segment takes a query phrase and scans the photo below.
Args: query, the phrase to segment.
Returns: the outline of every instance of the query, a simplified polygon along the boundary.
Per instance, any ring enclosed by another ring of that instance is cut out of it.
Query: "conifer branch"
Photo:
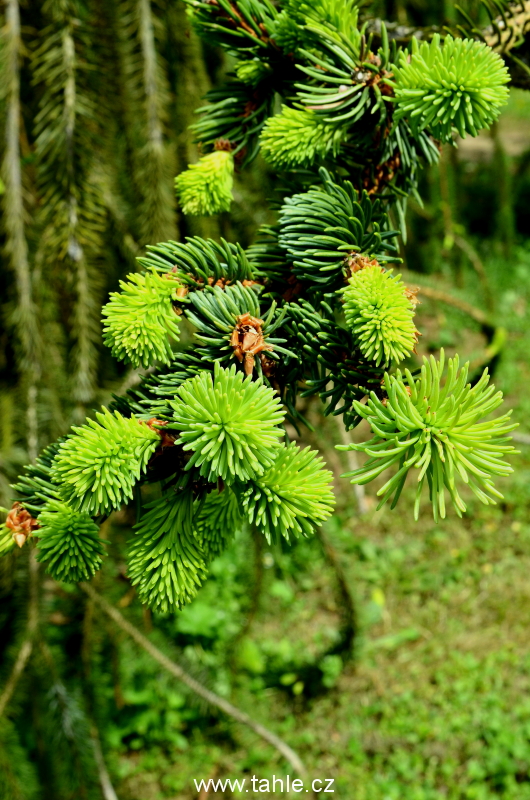
[[[2,85],[1,90],[6,106],[5,148],[2,171],[5,188],[3,199],[4,221],[6,240],[5,248],[15,277],[18,299],[13,321],[21,351],[21,366],[30,386],[38,382],[40,374],[39,356],[40,350],[40,333],[37,322],[37,310],[33,294],[32,279],[25,228],[26,212],[24,207],[20,144],[21,131],[20,76],[21,45],[20,12],[18,0],[7,0],[5,24],[1,34],[1,71]]]
[[[510,74],[512,86],[528,89],[530,85],[530,67],[525,47],[521,58],[512,52],[526,43],[526,38],[530,31],[530,0],[518,0],[514,3],[510,0],[482,0],[481,5],[487,9],[491,22],[484,27],[478,27],[461,8],[456,6],[462,15],[461,24],[456,26],[456,32],[461,35],[474,37],[485,43],[506,60]],[[385,28],[388,38],[402,46],[406,46],[414,36],[420,41],[429,41],[433,35],[444,33],[439,26],[424,27],[410,26],[379,19],[369,19],[366,23],[366,31],[373,36],[374,46],[379,46],[383,28]]]
[[[102,247],[101,235],[104,224],[103,197],[94,179],[95,148],[98,142],[96,118],[97,100],[92,93],[87,75],[94,55],[85,42],[86,36],[77,0],[69,0],[65,3],[53,0],[45,5],[47,26],[42,35],[42,40],[33,57],[34,79],[42,90],[40,106],[35,122],[35,148],[37,180],[41,195],[41,204],[37,220],[40,230],[38,256],[47,280],[54,283],[58,280],[57,263],[72,271],[75,297],[69,320],[73,342],[72,355],[72,392],[76,401],[83,406],[94,397],[100,336],[99,315],[100,301],[96,277],[96,266]]]
[[[281,739],[258,722],[226,700],[205,687],[189,674],[179,665],[168,657],[151,642],[114,607],[107,602],[90,584],[82,582],[78,585],[103,611],[108,616],[144,650],[166,670],[209,704],[217,708],[240,723],[246,725],[265,741],[276,749],[288,762],[295,771],[303,777],[307,774],[306,768],[297,754]]]
[[[214,95],[195,129],[207,152],[175,181],[183,214],[216,213],[230,206],[233,173],[254,158],[260,148],[286,176],[276,223],[265,228],[246,255],[240,246],[195,237],[150,245],[138,264],[145,272],[131,275],[105,306],[105,342],[119,359],[149,368],[149,374],[101,414],[46,450],[16,485],[21,495],[10,515],[39,528],[39,556],[60,580],[85,580],[99,568],[104,551],[97,530],[104,515],[137,497],[137,522],[128,552],[128,572],[143,602],[167,614],[193,599],[212,561],[246,520],[269,540],[310,535],[334,510],[330,476],[314,452],[283,441],[285,416],[296,425],[305,422],[296,398],[319,394],[329,415],[342,416],[348,430],[367,417],[374,437],[367,443],[343,442],[346,452],[364,450],[371,459],[359,468],[351,457],[351,482],[362,486],[399,461],[398,471],[379,492],[382,503],[400,496],[408,471],[418,469],[417,517],[422,486],[429,486],[435,517],[444,517],[446,487],[459,514],[466,510],[455,483],[457,477],[487,504],[500,496],[493,479],[511,472],[502,455],[511,452],[509,415],[479,422],[502,402],[485,373],[474,387],[455,357],[444,374],[443,362],[427,361],[418,379],[395,368],[413,353],[418,334],[414,321],[416,296],[387,265],[398,260],[397,231],[390,226],[389,211],[394,210],[404,240],[407,197],[419,201],[419,170],[439,160],[439,140],[453,142],[455,133],[475,135],[495,122],[508,95],[506,66],[490,47],[474,38],[433,37],[419,45],[413,37],[409,51],[390,45],[384,25],[377,52],[358,26],[355,1],[318,0],[318,7],[292,0],[278,10],[266,0],[189,0],[190,14],[199,33],[239,57],[235,79]],[[76,159],[88,142],[80,123],[95,120],[93,94],[84,90],[82,68],[83,34],[72,19],[79,0],[48,0],[51,25],[35,58],[36,76],[44,90],[37,122],[37,149],[40,183],[45,191],[53,167],[62,169],[60,191],[43,192],[43,235],[39,253],[55,254],[75,268],[80,308],[91,311],[90,266],[101,242],[97,210],[87,216],[84,195],[90,170]],[[149,0],[123,0],[119,46],[126,99],[127,138],[141,237],[153,239],[173,225],[173,206],[167,197],[165,128],[169,101],[167,80],[157,54],[157,19]],[[193,326],[192,343],[184,352],[173,353],[183,319]],[[455,299],[457,305],[490,332],[487,315]],[[490,360],[498,354],[506,335],[498,328],[487,352]],[[66,237],[55,234],[53,214],[59,209]],[[140,486],[145,483],[159,485],[148,501]],[[2,534],[2,549],[14,547],[8,528]],[[272,98],[279,93],[284,109],[275,116]]]
[[[159,58],[156,45],[156,20],[150,0],[123,0],[119,8],[119,50],[123,80],[126,119],[135,188],[139,199],[138,206],[135,210],[135,225],[139,227],[139,238],[142,244],[162,241],[175,236],[176,230],[174,210],[175,200],[172,188],[172,177],[175,171],[174,154],[169,148],[164,138],[164,130],[167,120],[170,98],[166,75]]]
[[[144,87],[146,103],[146,111],[148,135],[148,139],[153,150],[160,151],[162,147],[163,136],[160,118],[159,99],[157,84],[157,57],[154,39],[154,34],[150,0],[138,0],[139,14],[139,30],[144,66]]]

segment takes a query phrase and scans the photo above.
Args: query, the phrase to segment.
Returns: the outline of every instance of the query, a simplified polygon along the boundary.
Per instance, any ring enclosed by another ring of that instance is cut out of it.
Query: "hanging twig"
[[[443,291],[437,290],[420,283],[419,288],[420,294],[430,299],[440,301],[461,311],[469,316],[482,326],[493,331],[495,326],[486,314],[482,311],[469,303]],[[417,273],[402,270],[403,273],[408,272],[407,278],[417,283]]]
[[[362,515],[366,514],[369,509],[363,485],[354,485],[353,488],[357,503],[359,512]],[[344,424],[343,416],[334,416],[343,445],[349,446],[352,442],[350,435]],[[349,471],[352,472],[358,469],[359,465],[356,452],[352,450],[345,451],[348,464]]]
[[[17,658],[0,699],[0,718],[3,714],[5,709],[9,702],[20,677],[23,672],[31,654],[33,647],[33,638],[26,638],[21,647]]]
[[[81,581],[80,588],[93,599],[98,606],[125,632],[144,650],[171,674],[190,688],[193,692],[237,721],[245,725],[270,744],[287,760],[295,771],[303,777],[307,774],[306,769],[298,755],[284,742],[277,736],[238,708],[205,687],[162,652],[119,612],[116,608],[112,606],[87,583]]]
[[[1,718],[16,688],[18,681],[23,673],[31,655],[33,649],[35,636],[38,628],[39,613],[38,602],[38,575],[39,565],[36,559],[34,549],[29,554],[29,592],[28,613],[26,637],[20,649],[14,665],[0,698],[0,718]]]
[[[357,616],[355,610],[354,600],[348,584],[347,578],[339,558],[337,552],[329,540],[321,527],[317,528],[317,536],[321,543],[324,554],[326,560],[333,570],[336,578],[340,597],[340,606],[343,618],[343,622],[341,640],[331,652],[334,653],[344,653],[351,656],[357,632]]]
[[[245,621],[241,628],[229,644],[229,650],[231,654],[234,654],[240,643],[248,634],[259,609],[263,586],[264,569],[263,560],[263,543],[264,539],[260,532],[253,526],[251,530],[251,535],[254,551],[254,571],[252,577],[252,584],[250,588],[250,605],[246,615]]]
[[[111,782],[109,774],[107,770],[102,751],[99,733],[96,726],[92,723],[90,733],[99,780],[104,800],[119,800]]]
[[[40,340],[33,294],[32,281],[25,230],[20,144],[21,131],[20,82],[20,60],[21,46],[20,12],[18,0],[6,0],[6,23],[2,33],[2,87],[0,91],[5,99],[5,149],[2,170],[5,184],[4,205],[5,248],[15,276],[18,297],[16,311],[13,315],[22,351],[22,367],[27,379],[27,436],[32,458],[37,449],[36,386],[40,376],[39,357],[38,358]]]
[[[121,66],[125,80],[124,87],[126,103],[126,114],[129,121],[127,128],[131,136],[131,149],[132,177],[140,193],[138,209],[139,225],[134,235],[140,245],[175,238],[176,233],[175,202],[172,177],[175,169],[173,149],[168,147],[164,137],[168,111],[171,101],[167,77],[159,59],[155,34],[157,20],[150,0],[125,0],[119,7]]]
[[[476,251],[466,239],[458,234],[453,234],[454,244],[466,255],[479,278],[482,284],[486,303],[489,311],[493,310],[493,300],[491,292],[491,288],[482,262]]]

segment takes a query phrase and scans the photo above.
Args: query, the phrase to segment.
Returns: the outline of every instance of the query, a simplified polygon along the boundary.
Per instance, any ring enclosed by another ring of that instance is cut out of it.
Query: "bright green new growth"
[[[269,66],[265,63],[257,59],[241,61],[235,65],[235,72],[238,79],[245,83],[255,86],[268,76],[272,74]]]
[[[268,119],[264,127],[261,137],[261,145],[262,153],[266,161],[278,168],[288,168],[312,164],[316,159],[324,157],[330,153],[336,155],[345,137],[345,130],[339,126],[322,121],[314,112],[282,106],[281,113]]]
[[[180,431],[179,441],[185,451],[192,451],[192,456],[185,468],[199,467],[201,475],[212,481],[220,478],[230,483],[235,478],[245,481],[262,474],[272,463],[275,457],[283,431],[278,427],[283,421],[284,415],[280,398],[259,379],[254,381],[236,370],[235,364],[229,369],[222,369],[216,361],[214,369],[214,377],[208,372],[204,372],[185,382],[177,392],[177,400],[170,402],[174,415],[168,426]]]
[[[330,23],[333,28],[347,36],[357,33],[358,12],[359,0],[310,0],[288,0],[284,5],[287,13],[301,24],[311,21],[319,23]]]
[[[5,555],[10,552],[15,548],[16,544],[13,538],[13,531],[4,524],[0,525],[0,556]]]
[[[161,275],[152,270],[144,275],[138,274],[129,274],[127,282],[120,281],[121,292],[111,292],[109,303],[103,307],[102,314],[106,318],[103,329],[105,345],[112,347],[112,354],[119,359],[131,363],[136,368],[140,366],[148,367],[158,360],[166,364],[170,362],[172,354],[169,338],[179,339],[179,318],[174,311],[172,300],[176,299],[176,290],[179,285],[171,273]]]
[[[194,529],[204,551],[205,557],[209,561],[221,553],[243,524],[244,520],[240,512],[237,497],[229,487],[225,486],[222,492],[215,490],[209,493],[194,524]]]
[[[414,313],[414,304],[406,293],[406,287],[401,280],[401,276],[393,276],[390,271],[384,271],[376,263],[358,271],[349,279],[348,286],[339,291],[344,295],[344,311],[346,322],[357,340],[360,351],[367,358],[379,365],[388,366],[392,361],[400,362],[413,351],[417,338],[417,332],[413,321]]]
[[[187,488],[176,493],[169,492],[161,498],[148,504],[145,511],[135,529],[135,538],[129,548],[128,574],[133,585],[137,586],[140,599],[154,609],[166,613],[179,608],[193,599],[207,573],[202,549],[199,539],[193,534],[193,522],[194,504],[192,492]]]
[[[175,186],[178,199],[184,214],[195,215],[206,215],[215,214],[229,210],[232,199],[232,194],[234,167],[234,159],[232,154],[225,150],[217,150],[202,157],[197,164],[188,165],[188,169],[175,178]]]
[[[468,39],[454,39],[448,35],[442,45],[437,33],[430,42],[425,42],[418,48],[416,38],[412,39],[413,51],[409,61],[406,54],[401,51],[398,65],[394,67],[394,88],[397,106],[394,116],[395,121],[407,116],[414,130],[429,129],[433,136],[443,142],[452,142],[452,132],[455,127],[461,137],[468,133],[475,137],[480,129],[487,128],[498,118],[501,107],[507,103],[509,74],[500,56],[484,43]]]
[[[96,413],[97,421],[89,420],[85,425],[73,428],[74,433],[61,443],[53,463],[52,476],[65,500],[76,510],[92,515],[105,514],[120,507],[122,503],[132,498],[134,485],[146,467],[149,459],[160,441],[159,434],[134,417],[125,418],[117,412],[112,413],[104,408],[102,413]]]
[[[455,486],[459,477],[484,504],[494,504],[502,496],[493,483],[492,476],[507,476],[513,469],[502,459],[505,454],[514,450],[507,434],[518,425],[509,422],[511,412],[489,421],[481,421],[502,404],[502,393],[489,384],[487,369],[473,387],[468,381],[468,363],[460,370],[458,356],[449,360],[445,384],[441,381],[444,365],[443,349],[438,363],[433,356],[424,359],[420,377],[415,378],[405,369],[405,379],[399,370],[395,375],[384,374],[387,400],[383,403],[373,391],[366,405],[354,401],[357,412],[368,421],[375,436],[368,442],[337,447],[364,452],[371,457],[361,468],[345,475],[355,484],[367,484],[389,467],[398,464],[398,472],[379,489],[380,507],[393,497],[392,508],[396,505],[410,468],[419,469],[414,513],[417,520],[422,490],[427,481],[435,520],[445,517],[445,487],[449,494],[459,517],[467,509]]]
[[[332,473],[322,468],[323,459],[308,447],[302,450],[293,442],[279,451],[273,465],[260,477],[250,482],[248,486],[240,489],[241,502],[250,522],[256,525],[269,541],[277,541],[282,536],[289,540],[290,536],[308,536],[312,534],[315,526],[321,523],[331,515],[334,505],[334,497],[330,484]]]
[[[284,411],[293,425],[306,423],[296,398],[320,395],[327,414],[342,415],[348,427],[366,417],[373,430],[371,442],[351,447],[367,452],[369,461],[349,477],[364,484],[395,463],[399,472],[380,489],[381,503],[398,498],[410,468],[418,468],[417,516],[423,484],[429,484],[435,517],[445,515],[444,492],[448,489],[459,514],[466,508],[454,485],[459,476],[484,503],[499,497],[491,478],[511,471],[501,457],[510,450],[508,417],[485,423],[480,420],[501,402],[485,375],[474,389],[466,385],[467,370],[450,361],[447,381],[441,386],[442,363],[426,362],[420,377],[383,374],[413,352],[417,335],[413,320],[415,300],[400,279],[380,266],[400,259],[392,218],[405,235],[407,197],[419,198],[419,171],[439,158],[438,139],[449,142],[455,131],[474,134],[494,120],[506,98],[507,71],[493,51],[478,42],[439,38],[419,46],[413,36],[410,56],[381,27],[377,52],[358,17],[359,0],[186,0],[196,29],[209,43],[230,53],[235,71],[228,83],[209,92],[194,131],[203,156],[175,179],[176,192],[184,214],[212,214],[230,209],[235,162],[242,171],[261,151],[277,171],[293,170],[276,201],[277,221],[263,226],[258,242],[245,253],[240,245],[193,236],[183,241],[159,241],[172,226],[171,209],[160,194],[162,215],[139,214],[143,239],[154,242],[139,261],[146,272],[129,276],[103,310],[105,342],[116,357],[137,367],[156,367],[135,386],[113,399],[111,408],[47,448],[14,486],[26,525],[55,578],[75,580],[93,575],[103,554],[95,523],[135,495],[138,522],[129,551],[129,573],[141,600],[165,614],[194,598],[211,562],[241,527],[252,525],[271,541],[309,534],[333,512],[330,475],[314,452],[283,444]],[[0,528],[0,556],[27,538],[17,534],[18,504],[9,524]],[[175,306],[194,333],[183,353],[171,351],[180,327]],[[86,400],[90,394],[86,379],[80,390]],[[95,364],[86,357],[85,379]],[[78,307],[74,321],[84,320]]]
[[[55,580],[67,582],[76,582],[90,579],[100,567],[105,553],[103,540],[98,536],[99,528],[86,513],[78,512],[65,503],[50,501],[39,516],[40,528],[37,533],[38,541],[37,562],[49,562],[46,570]]]

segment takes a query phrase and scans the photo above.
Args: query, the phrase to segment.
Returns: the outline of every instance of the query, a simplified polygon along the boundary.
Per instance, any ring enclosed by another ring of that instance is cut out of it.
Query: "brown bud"
[[[244,364],[244,371],[247,376],[252,374],[255,362],[255,356],[265,350],[269,351],[273,350],[272,345],[266,343],[262,330],[263,320],[252,317],[249,313],[238,316],[237,324],[232,333],[231,340],[231,344],[234,349],[234,355],[240,362]]]
[[[40,527],[38,521],[32,517],[30,513],[19,502],[15,502],[12,507],[6,519],[6,527],[10,529],[13,533],[13,538],[16,544],[21,548],[29,537]]]

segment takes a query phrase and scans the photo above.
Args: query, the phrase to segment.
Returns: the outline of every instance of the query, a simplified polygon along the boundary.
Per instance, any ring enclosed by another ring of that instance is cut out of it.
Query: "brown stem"
[[[470,304],[443,291],[437,290],[426,286],[420,283],[419,288],[419,294],[431,299],[440,301],[461,311],[469,316],[485,328],[493,330],[495,326],[483,311]],[[417,283],[416,273],[413,279]]]
[[[90,733],[97,770],[101,789],[104,800],[119,800],[111,782],[110,777],[105,762],[103,754],[98,730],[94,723],[91,723]]]
[[[4,688],[4,690],[0,698],[0,717],[2,716],[6,707],[9,702],[20,677],[23,672],[31,654],[33,647],[33,638],[27,638],[23,643],[20,649],[11,673]]]
[[[369,509],[365,495],[364,486],[358,485],[353,485],[354,492],[357,502],[359,512],[362,516],[367,513]],[[343,416],[334,417],[343,445],[349,446],[352,442],[350,434],[345,428]],[[346,450],[346,456],[350,473],[357,470],[359,466],[355,450]]]
[[[244,624],[229,645],[229,649],[231,653],[235,653],[238,645],[249,632],[253,622],[259,609],[260,601],[263,585],[263,577],[264,573],[263,562],[263,537],[257,529],[252,527],[251,535],[254,547],[254,571],[252,583],[251,598],[250,606]]]
[[[294,770],[303,777],[307,774],[306,768],[297,754],[284,742],[277,736],[245,713],[205,687],[168,657],[154,645],[114,607],[96,592],[90,584],[82,582],[78,585],[105,613],[144,650],[166,670],[211,705],[217,707],[229,716],[248,727],[277,750],[289,763]]]
[[[341,641],[334,650],[351,654],[357,631],[357,623],[354,600],[350,590],[346,576],[337,552],[325,534],[321,527],[317,529],[317,536],[322,546],[325,558],[329,565],[333,570],[336,577],[340,599],[340,606],[343,616],[343,623]]]
[[[454,234],[454,244],[466,255],[479,278],[482,284],[486,302],[489,311],[493,310],[493,300],[487,276],[482,262],[476,251],[466,239],[458,234]]]

